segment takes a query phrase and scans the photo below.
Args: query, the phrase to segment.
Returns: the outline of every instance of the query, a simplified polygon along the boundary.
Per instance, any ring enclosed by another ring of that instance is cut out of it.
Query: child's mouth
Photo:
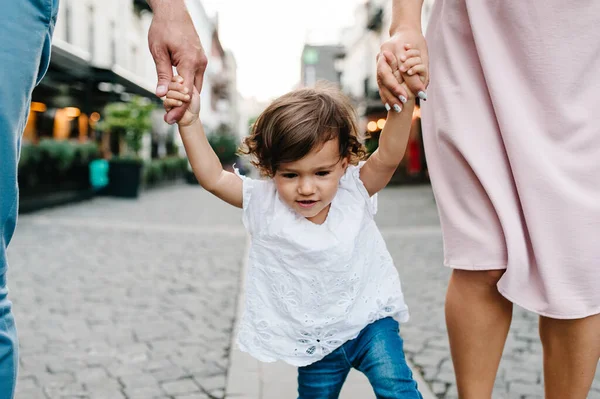
[[[312,200],[299,200],[301,201],[297,201],[298,205],[303,208],[309,208],[313,206],[318,201]]]

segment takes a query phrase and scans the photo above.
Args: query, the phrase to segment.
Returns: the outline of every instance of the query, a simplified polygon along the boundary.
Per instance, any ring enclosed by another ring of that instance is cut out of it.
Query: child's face
[[[338,138],[328,141],[320,148],[313,149],[302,159],[292,162],[281,164],[273,178],[280,198],[292,209],[314,223],[321,224],[326,220],[330,205],[338,190],[339,181],[346,169],[348,162],[347,158],[340,159]]]

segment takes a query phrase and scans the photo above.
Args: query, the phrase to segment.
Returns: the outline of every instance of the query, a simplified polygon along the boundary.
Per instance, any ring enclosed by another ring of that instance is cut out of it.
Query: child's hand
[[[393,108],[396,113],[401,112],[405,103],[410,100],[412,101],[416,96],[412,93],[405,81],[407,77],[418,75],[422,82],[426,82],[426,69],[420,56],[420,51],[416,49],[411,49],[411,46],[407,44],[406,47],[407,50],[406,55],[402,55],[403,62],[400,63],[394,54],[388,51],[384,51],[380,54],[382,57],[378,59],[378,68],[386,68],[391,71],[398,82],[406,93],[407,97],[402,96],[396,97],[380,82],[378,81],[380,92],[380,96],[385,104],[388,111]]]
[[[183,105],[182,104],[191,100],[191,102],[181,119],[177,122],[179,126],[189,126],[197,120],[199,119],[200,105],[200,96],[195,86],[192,97],[187,93],[188,89],[183,84],[183,78],[180,76],[173,76],[172,80],[168,87],[168,91],[163,103],[166,112],[169,112],[172,108]]]
[[[407,50],[405,54],[400,57],[399,71],[404,75],[412,76],[416,74],[418,75],[422,82],[428,81],[428,73],[427,69],[423,63],[421,57],[421,52],[417,49],[413,49],[409,43],[405,45],[406,50]]]

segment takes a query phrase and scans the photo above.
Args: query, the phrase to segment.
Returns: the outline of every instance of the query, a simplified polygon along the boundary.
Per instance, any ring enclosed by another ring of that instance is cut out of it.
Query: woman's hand
[[[400,84],[405,81],[410,90],[418,96],[421,100],[426,100],[426,89],[429,83],[428,56],[427,45],[424,37],[421,31],[416,29],[408,29],[406,30],[399,30],[381,45],[381,50],[377,60],[377,79],[380,91],[380,95],[383,102],[390,105],[397,104],[401,105],[407,99],[407,93]],[[408,69],[402,70],[403,65],[412,55],[411,50],[418,50],[420,55],[420,62],[423,66],[423,70],[418,73],[408,74]],[[392,54],[395,62],[386,62],[386,57],[382,56],[384,52],[388,54]],[[391,63],[397,64],[400,69],[396,70],[392,69]]]

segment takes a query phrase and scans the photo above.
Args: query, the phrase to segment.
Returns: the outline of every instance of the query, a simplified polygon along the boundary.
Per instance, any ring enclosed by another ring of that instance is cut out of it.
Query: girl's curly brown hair
[[[250,155],[252,164],[257,167],[263,177],[273,177],[281,164],[295,161],[304,158],[313,148],[318,148],[330,140],[338,137],[340,158],[348,157],[350,163],[355,165],[366,156],[366,150],[361,141],[358,130],[356,113],[348,98],[334,86],[319,82],[315,88],[304,88],[293,91],[278,98],[269,105],[252,126],[251,134],[244,139],[238,153]]]

